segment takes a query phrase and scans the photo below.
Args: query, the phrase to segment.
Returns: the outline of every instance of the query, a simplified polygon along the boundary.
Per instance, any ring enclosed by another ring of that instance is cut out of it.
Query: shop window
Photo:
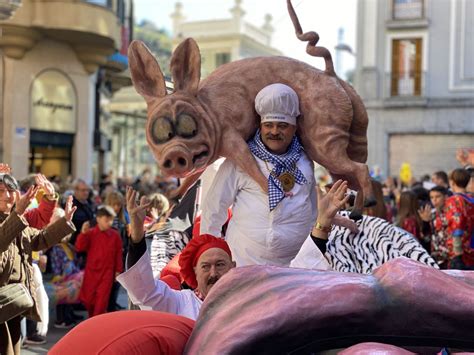
[[[424,0],[393,0],[393,19],[418,19],[424,17]]]
[[[217,53],[215,57],[216,61],[216,67],[218,67],[229,62],[230,62],[230,53]]]
[[[422,72],[422,39],[418,38],[413,39],[396,39],[392,41],[392,62],[391,85],[391,96],[421,96]]]

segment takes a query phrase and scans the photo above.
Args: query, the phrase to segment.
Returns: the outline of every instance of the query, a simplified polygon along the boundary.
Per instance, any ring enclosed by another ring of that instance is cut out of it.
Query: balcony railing
[[[392,12],[394,20],[405,19],[418,19],[424,17],[424,0],[393,0],[393,12]]]
[[[420,98],[428,96],[427,73],[422,71],[420,72],[414,72],[409,75],[399,75],[391,73],[385,73],[384,80],[384,98]]]

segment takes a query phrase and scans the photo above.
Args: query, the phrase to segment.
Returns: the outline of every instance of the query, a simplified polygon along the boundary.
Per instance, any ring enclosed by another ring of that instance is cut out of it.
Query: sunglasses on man
[[[15,190],[19,190],[19,185],[16,179],[10,175],[8,174],[0,174],[0,184],[4,184],[7,188],[7,189],[11,191]]]

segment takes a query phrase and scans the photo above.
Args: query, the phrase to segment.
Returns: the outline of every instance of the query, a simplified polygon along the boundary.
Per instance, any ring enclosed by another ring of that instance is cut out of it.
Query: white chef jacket
[[[315,221],[317,212],[315,184],[313,164],[303,151],[297,163],[297,167],[309,182],[300,186],[297,182],[292,190],[293,197],[286,197],[280,201],[273,211],[269,210],[268,196],[261,188],[249,175],[227,159],[220,167],[215,177],[202,206],[201,234],[221,235],[221,228],[227,218],[227,209],[232,205],[232,215],[226,234],[226,238],[237,266],[252,265],[272,265],[288,267],[291,261],[295,257],[308,236]],[[256,161],[264,175],[268,178],[273,165],[255,157]]]
[[[147,251],[131,268],[117,277],[117,281],[126,289],[130,298],[133,303],[143,309],[166,312],[175,314],[196,320],[203,301],[197,297],[193,291],[189,290],[173,290],[164,282],[153,278],[153,272],[151,267],[149,255]]]

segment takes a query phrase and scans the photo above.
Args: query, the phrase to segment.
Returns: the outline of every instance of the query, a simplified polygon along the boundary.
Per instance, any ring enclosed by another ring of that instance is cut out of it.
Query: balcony
[[[393,77],[392,73],[385,73],[384,78],[383,92],[384,102],[385,106],[422,106],[426,104],[429,95],[428,90],[429,86],[427,84],[427,73],[422,71],[423,72],[414,73],[405,76]]]
[[[110,1],[49,0],[23,0],[22,5],[11,18],[0,22],[3,35],[0,39],[0,47],[9,58],[20,59],[24,56],[25,52],[31,49],[42,36],[46,36],[70,44],[83,64],[87,72],[91,73],[95,71],[99,65],[106,65],[107,57],[121,47],[121,27]]]

